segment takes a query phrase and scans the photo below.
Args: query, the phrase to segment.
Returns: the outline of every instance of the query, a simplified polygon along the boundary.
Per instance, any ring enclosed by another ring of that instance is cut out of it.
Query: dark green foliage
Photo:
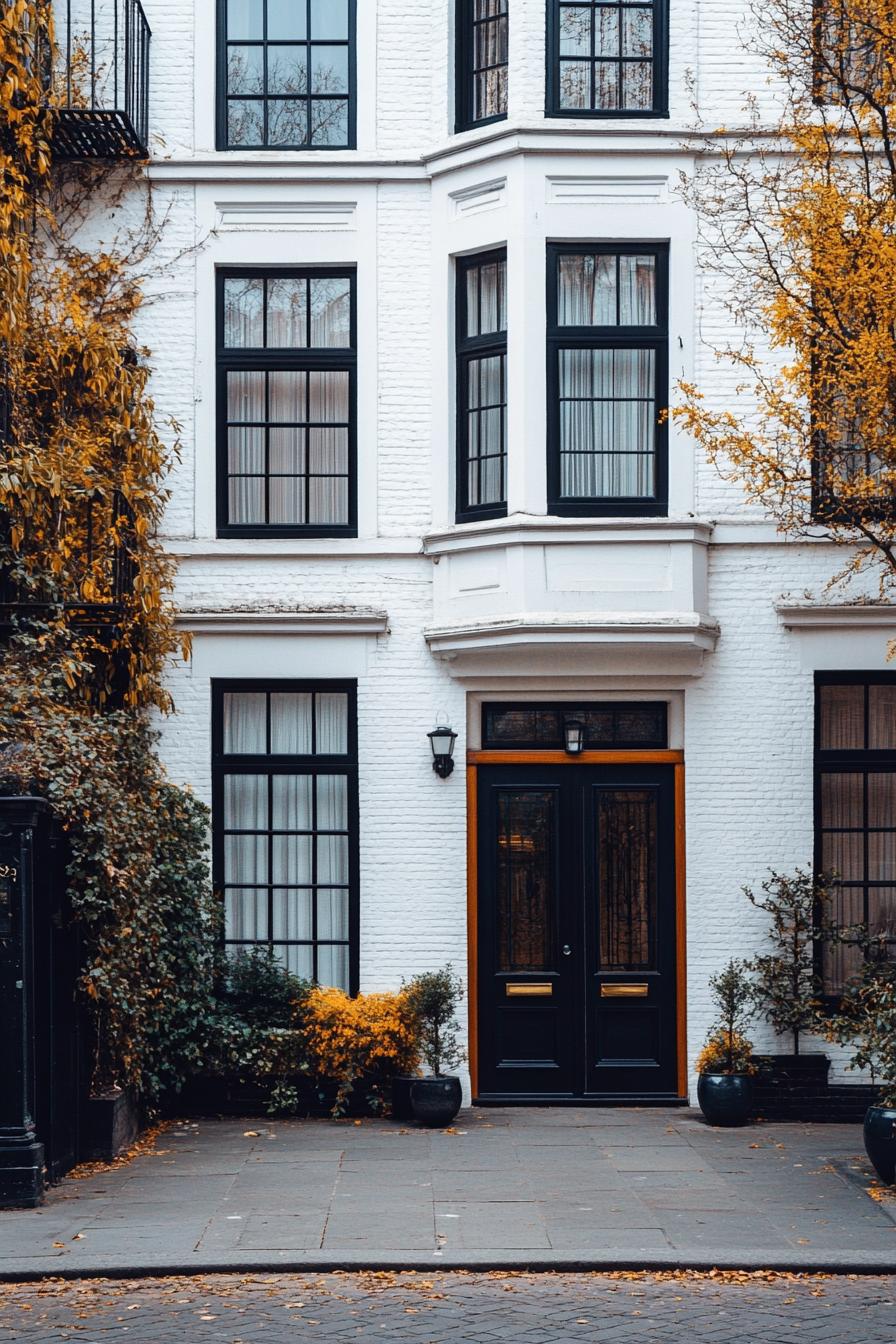
[[[271,1028],[288,1028],[293,1026],[311,989],[310,983],[291,975],[267,947],[253,947],[229,959],[223,978],[220,998],[223,1006],[250,1025]]]
[[[458,1026],[456,1010],[463,994],[463,982],[453,972],[451,964],[439,970],[420,974],[403,987],[412,1013],[418,1026],[421,1056],[433,1076],[441,1076],[444,1070],[458,1067],[464,1056],[457,1037]]]
[[[766,938],[769,950],[746,964],[753,977],[753,990],[757,1007],[779,1035],[792,1035],[794,1054],[799,1054],[800,1033],[818,1029],[821,982],[816,970],[816,945],[821,935],[819,916],[828,906],[828,884],[816,878],[810,869],[797,869],[790,875],[772,872],[762,884],[760,897],[747,887],[742,888],[750,902],[769,916],[770,923]]]
[[[863,956],[859,971],[846,985],[836,1012],[829,1018],[826,1033],[831,1040],[853,1048],[849,1068],[870,1070],[872,1081],[881,1086],[880,1105],[896,1108],[896,962],[892,961],[890,942],[885,936],[877,937],[855,928],[850,931],[850,941],[861,945]]]

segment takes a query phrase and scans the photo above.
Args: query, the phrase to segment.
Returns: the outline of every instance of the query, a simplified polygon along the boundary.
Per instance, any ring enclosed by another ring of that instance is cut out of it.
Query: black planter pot
[[[411,1087],[418,1079],[416,1075],[397,1075],[392,1078],[391,1099],[391,1116],[393,1120],[405,1122],[413,1120],[414,1114],[411,1102]]]
[[[750,1117],[753,1100],[753,1081],[751,1076],[743,1074],[717,1074],[705,1073],[698,1076],[698,1102],[708,1123],[717,1126],[732,1127],[744,1125]]]
[[[877,1106],[870,1106],[865,1116],[863,1130],[865,1149],[880,1180],[889,1185],[896,1183],[896,1108]]]
[[[414,1118],[419,1124],[430,1127],[445,1127],[451,1123],[459,1111],[462,1099],[461,1081],[456,1077],[439,1077],[414,1078],[410,1090],[411,1104]]]

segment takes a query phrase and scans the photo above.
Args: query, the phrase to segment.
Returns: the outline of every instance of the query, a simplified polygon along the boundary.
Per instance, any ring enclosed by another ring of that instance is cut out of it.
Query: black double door
[[[484,1101],[673,1099],[677,1092],[674,767],[662,765],[529,765],[479,767],[478,971],[478,1098]]]

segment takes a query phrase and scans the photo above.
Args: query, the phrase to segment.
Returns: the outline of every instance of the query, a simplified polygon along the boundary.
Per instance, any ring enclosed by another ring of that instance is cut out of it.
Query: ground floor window
[[[816,868],[835,875],[833,920],[840,926],[865,926],[870,935],[896,941],[896,674],[892,673],[816,674]],[[836,994],[858,967],[861,950],[856,944],[835,944],[825,949],[823,972],[826,992]]]
[[[213,859],[216,888],[224,894],[225,940],[229,954],[256,945],[267,946],[293,974],[351,992],[357,989],[358,826],[356,684],[339,681],[214,681],[213,686]]]

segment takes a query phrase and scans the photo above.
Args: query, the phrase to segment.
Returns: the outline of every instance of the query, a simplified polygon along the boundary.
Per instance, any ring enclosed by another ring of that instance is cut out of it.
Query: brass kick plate
[[[648,997],[648,985],[644,983],[605,983],[601,985],[600,997]]]
[[[552,996],[553,988],[552,984],[548,982],[540,983],[533,982],[529,983],[506,983],[505,988],[506,997],[529,996]]]

